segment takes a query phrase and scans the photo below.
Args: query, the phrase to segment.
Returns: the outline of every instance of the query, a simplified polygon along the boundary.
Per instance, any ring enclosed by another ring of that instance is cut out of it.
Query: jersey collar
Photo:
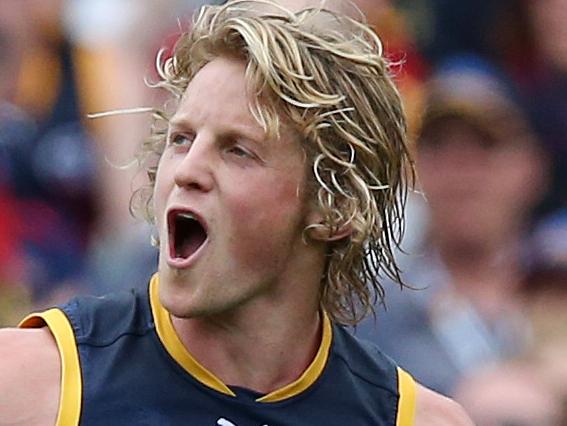
[[[191,355],[178,336],[173,326],[169,312],[164,308],[159,299],[159,278],[157,273],[151,278],[149,292],[151,309],[159,338],[166,350],[177,363],[188,373],[204,385],[226,395],[236,396],[232,390],[217,377],[203,366]],[[301,376],[293,382],[283,387],[261,397],[255,401],[259,402],[278,402],[298,395],[310,387],[322,374],[328,359],[332,340],[332,327],[331,322],[327,314],[323,311],[323,326],[321,344],[314,359]]]

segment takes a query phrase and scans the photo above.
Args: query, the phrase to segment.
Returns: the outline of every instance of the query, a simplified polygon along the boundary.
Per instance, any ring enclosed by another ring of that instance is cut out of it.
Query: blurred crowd
[[[567,0],[502,0],[493,2],[418,0],[396,2],[392,5],[403,15],[412,43],[425,69],[418,85],[420,108],[412,124],[419,187],[410,202],[405,254],[399,254],[408,288],[386,287],[386,302],[377,307],[376,316],[361,324],[354,332],[375,342],[422,383],[459,401],[479,426],[567,425],[567,206],[566,202],[567,112]]]
[[[404,250],[399,256],[409,290],[386,285],[386,302],[376,307],[376,316],[361,324],[354,332],[375,342],[422,383],[459,400],[480,426],[567,425],[567,139],[567,0],[495,0],[490,2],[427,0],[355,0],[384,42],[385,52],[396,64],[394,71],[408,113],[419,184],[410,200]],[[144,284],[156,267],[157,252],[150,246],[151,228],[129,216],[129,194],[145,180],[132,165],[138,145],[148,134],[150,116],[139,114],[88,120],[87,113],[161,104],[163,98],[143,82],[157,80],[153,66],[158,49],[171,49],[181,28],[187,27],[192,10],[206,0],[22,0],[1,2],[0,25],[0,325],[13,325],[28,311],[57,303],[77,293],[97,294]]]

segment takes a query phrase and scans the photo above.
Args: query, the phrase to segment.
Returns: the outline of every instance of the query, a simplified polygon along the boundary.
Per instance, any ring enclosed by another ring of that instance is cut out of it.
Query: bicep
[[[6,329],[0,330],[0,425],[8,424],[13,425],[54,424],[58,409],[60,378],[60,359],[56,344],[49,330],[44,328],[26,330],[18,329]],[[53,418],[52,423],[48,420]]]

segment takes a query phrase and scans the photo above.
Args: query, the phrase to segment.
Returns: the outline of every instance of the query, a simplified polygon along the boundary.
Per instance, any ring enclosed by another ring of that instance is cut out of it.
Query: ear
[[[350,223],[344,224],[337,229],[332,229],[326,225],[322,215],[321,215],[319,211],[313,211],[308,214],[306,231],[308,236],[314,240],[325,242],[338,241],[351,235],[352,233],[352,227]]]

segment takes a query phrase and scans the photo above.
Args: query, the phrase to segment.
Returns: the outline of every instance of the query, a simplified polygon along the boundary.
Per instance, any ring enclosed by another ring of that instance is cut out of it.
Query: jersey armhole
[[[82,387],[81,371],[76,341],[72,326],[64,313],[60,309],[54,308],[43,312],[31,314],[22,320],[19,325],[20,328],[39,328],[47,325],[54,337],[59,351],[61,362],[61,384],[58,413],[57,417],[56,426],[75,426],[79,424],[81,409]]]
[[[415,421],[416,397],[416,384],[413,378],[401,368],[397,367],[398,377],[398,391],[399,395],[397,417],[396,426],[413,426]]]

